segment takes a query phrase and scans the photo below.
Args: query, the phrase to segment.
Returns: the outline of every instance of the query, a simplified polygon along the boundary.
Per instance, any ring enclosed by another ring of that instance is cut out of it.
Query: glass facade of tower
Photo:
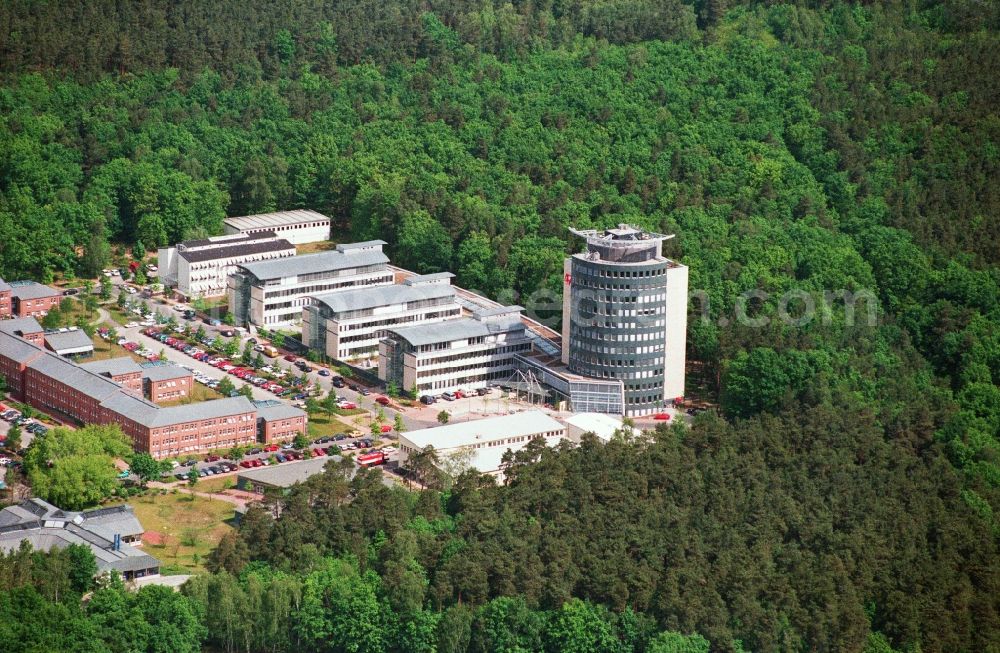
[[[568,324],[563,336],[568,338],[568,368],[573,373],[598,379],[619,379],[624,384],[625,415],[642,415],[658,411],[664,407],[667,288],[667,274],[673,262],[661,256],[661,239],[624,227],[588,239],[587,251],[570,257],[565,290],[570,294]]]

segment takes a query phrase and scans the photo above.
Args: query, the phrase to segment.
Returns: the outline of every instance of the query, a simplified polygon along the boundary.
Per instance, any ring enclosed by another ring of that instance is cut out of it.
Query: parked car
[[[392,431],[392,426],[388,424],[382,424],[380,428],[381,432],[383,433],[387,433],[391,431]]]
[[[426,405],[430,405],[436,402],[435,396],[429,395],[422,395],[420,398],[420,402]]]
[[[381,395],[375,398],[375,402],[383,406],[388,406],[390,403],[390,399],[383,395]]]
[[[291,354],[289,354],[282,357],[287,361],[291,362],[295,362],[297,361],[297,357]]]
[[[212,454],[214,455],[207,455],[205,458],[205,462],[215,462],[221,460],[221,456]]]
[[[445,399],[447,401],[455,401],[457,397],[454,393],[453,393],[449,391],[441,394],[441,398]]]
[[[343,378],[339,376],[334,376],[331,380],[332,385],[337,388],[343,388],[345,385]]]

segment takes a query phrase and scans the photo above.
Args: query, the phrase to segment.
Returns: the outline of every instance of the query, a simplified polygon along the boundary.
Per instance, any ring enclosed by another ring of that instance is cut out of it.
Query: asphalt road
[[[200,371],[215,379],[220,379],[226,375],[216,368],[194,359],[181,352],[165,346],[160,342],[142,334],[143,327],[127,329],[113,321],[109,320],[123,336],[156,352],[163,350],[168,360]],[[446,406],[428,408],[418,408],[398,410],[390,407],[383,408],[389,424],[393,423],[397,412],[402,415],[404,426],[408,431],[437,425],[436,418],[437,412]],[[362,397],[356,392],[346,387],[335,390],[337,395],[372,411],[376,410],[375,398],[380,393],[373,391],[366,397]],[[174,310],[174,302],[160,304],[158,299],[145,299],[150,308],[164,317],[173,317],[181,323],[186,324],[179,311]],[[332,376],[325,377],[315,373],[319,368],[319,364],[309,363],[312,370],[306,375],[310,382],[319,385],[326,394],[332,387]],[[299,376],[303,373],[290,362],[280,356],[274,359],[264,358],[269,366],[287,370],[289,374]],[[190,324],[202,326],[211,338],[230,327],[214,327],[201,321],[191,321]],[[272,393],[251,385],[254,398],[259,400],[278,399]],[[237,388],[244,382],[231,377]],[[121,286],[120,278],[114,277],[116,288]],[[130,295],[134,299],[143,299],[138,295]],[[241,340],[241,352],[245,341]]]

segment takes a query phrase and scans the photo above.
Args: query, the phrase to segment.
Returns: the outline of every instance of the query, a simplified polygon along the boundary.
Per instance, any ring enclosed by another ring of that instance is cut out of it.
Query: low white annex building
[[[225,296],[228,276],[233,273],[238,265],[294,256],[296,250],[288,240],[278,236],[272,230],[248,234],[235,234],[181,242],[175,246],[158,250],[158,273],[161,283],[174,289],[186,298]]]
[[[400,466],[405,467],[410,455],[429,446],[433,447],[439,459],[439,466],[447,473],[456,475],[466,468],[474,468],[482,473],[492,475],[503,481],[502,458],[507,451],[517,452],[535,438],[543,438],[548,446],[555,446],[566,436],[566,429],[562,424],[543,411],[533,410],[407,432],[400,433]]]
[[[330,218],[315,211],[302,209],[228,218],[224,220],[224,229],[226,234],[255,234],[265,232],[272,232],[294,244],[302,244],[329,240],[330,236],[331,222]]]
[[[567,430],[567,437],[572,441],[578,444],[583,434],[589,432],[593,433],[601,442],[606,442],[612,439],[616,433],[624,428],[623,421],[619,418],[610,414],[587,412],[589,413],[578,413],[564,419]]]

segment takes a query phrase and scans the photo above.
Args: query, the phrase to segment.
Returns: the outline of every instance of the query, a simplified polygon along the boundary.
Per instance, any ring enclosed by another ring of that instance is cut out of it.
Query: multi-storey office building
[[[41,317],[46,315],[49,311],[58,306],[62,298],[61,292],[48,286],[32,281],[15,281],[8,284],[11,290],[11,314],[18,317]]]
[[[93,366],[80,366],[16,335],[5,329],[0,329],[0,370],[13,397],[61,419],[82,423],[117,424],[132,441],[136,450],[145,451],[159,458],[253,443],[257,441],[258,416],[256,407],[243,396],[170,407],[161,407],[114,381],[113,377],[130,377],[131,373],[122,366],[110,366],[102,373]],[[284,423],[294,411],[304,422],[306,414],[289,406],[279,418]],[[269,415],[262,415],[264,433],[272,431],[268,427]]]
[[[460,317],[463,310],[449,281],[454,275],[447,272],[409,277],[401,284],[323,294],[312,297],[312,305],[303,309],[303,343],[311,348],[322,352],[331,358],[350,361],[377,356],[380,341],[391,328],[437,322]]]
[[[180,294],[188,298],[208,297],[226,295],[228,276],[233,273],[237,265],[293,256],[296,248],[286,239],[278,236],[271,230],[247,234],[240,233],[204,239],[186,241],[169,248],[158,249],[159,279],[164,285],[175,289]]]
[[[303,308],[311,303],[311,296],[337,291],[392,284],[394,276],[388,265],[388,257],[381,251],[385,241],[378,240],[358,243],[337,245],[337,250],[237,266],[237,271],[229,277],[229,308],[237,324],[250,324],[270,328],[295,324],[301,321]]]
[[[313,210],[292,210],[279,212],[228,218],[224,221],[225,234],[255,234],[265,232],[273,232],[294,244],[301,244],[329,240],[331,219]]]
[[[472,390],[506,381],[518,366],[515,355],[530,351],[531,343],[521,319],[522,308],[517,305],[475,313],[472,318],[463,318],[428,324],[390,329],[379,345],[379,378],[418,395],[435,394],[459,389]]]
[[[625,415],[643,415],[655,412],[684,394],[688,268],[662,256],[662,241],[669,237],[625,225],[613,229],[570,231],[586,240],[586,250],[565,260],[562,342],[562,359],[571,372],[598,379],[619,379],[624,383]]]

